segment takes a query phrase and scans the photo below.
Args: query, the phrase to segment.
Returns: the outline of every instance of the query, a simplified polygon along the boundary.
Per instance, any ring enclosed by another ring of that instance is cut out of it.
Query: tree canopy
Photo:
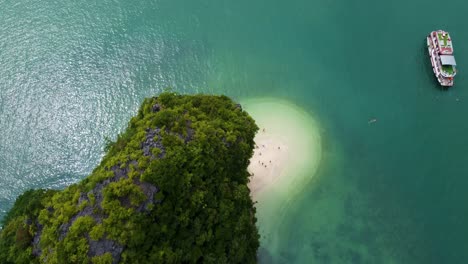
[[[247,185],[249,178],[247,169],[254,145],[253,138],[258,129],[253,119],[227,96],[191,95],[181,95],[173,93],[163,93],[157,97],[145,99],[136,116],[131,119],[126,130],[106,146],[106,154],[100,163],[87,178],[61,191],[30,190],[21,195],[3,221],[3,228],[0,234],[0,263],[255,263],[259,240],[254,208]]]

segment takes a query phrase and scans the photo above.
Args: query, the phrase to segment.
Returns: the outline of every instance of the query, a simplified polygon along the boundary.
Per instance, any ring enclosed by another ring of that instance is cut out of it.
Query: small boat
[[[455,59],[453,55],[453,47],[452,40],[448,32],[441,30],[433,31],[427,36],[427,46],[433,70],[436,77],[441,86],[448,87],[453,86],[454,82],[454,78],[457,72],[456,69],[456,63]]]

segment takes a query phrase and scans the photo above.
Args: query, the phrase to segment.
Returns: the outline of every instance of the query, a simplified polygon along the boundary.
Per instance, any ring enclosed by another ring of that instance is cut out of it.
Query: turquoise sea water
[[[0,217],[11,207],[17,195],[29,188],[62,188],[85,177],[98,163],[103,154],[104,136],[114,137],[124,128],[144,97],[155,95],[169,86],[182,93],[206,92],[227,94],[235,99],[267,95],[292,101],[317,117],[322,127],[323,160],[316,177],[284,212],[286,216],[273,231],[278,239],[273,249],[266,245],[260,250],[263,263],[468,263],[468,208],[467,204],[468,174],[468,84],[466,76],[468,65],[467,1],[454,0],[441,12],[433,12],[442,2],[433,0],[395,1],[298,0],[286,1],[167,0],[151,1],[57,1],[0,1]],[[439,90],[430,68],[424,44],[425,34],[439,27],[451,31],[459,69],[454,89],[446,91]],[[373,117],[379,121],[368,124]]]

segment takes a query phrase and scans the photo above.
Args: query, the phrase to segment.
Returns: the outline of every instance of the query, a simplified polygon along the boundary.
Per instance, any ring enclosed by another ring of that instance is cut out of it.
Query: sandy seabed
[[[273,195],[279,198],[287,199],[301,190],[313,177],[318,167],[321,157],[321,143],[319,126],[312,116],[294,104],[281,99],[268,98],[241,100],[242,107],[256,120],[259,130],[255,138],[256,147],[248,169],[252,176],[249,185],[254,200],[258,200],[265,195]]]

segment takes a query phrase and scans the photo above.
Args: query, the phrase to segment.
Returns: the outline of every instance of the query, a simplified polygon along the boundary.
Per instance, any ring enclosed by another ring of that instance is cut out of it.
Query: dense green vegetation
[[[37,260],[33,261],[32,254],[31,242],[33,234],[38,230],[35,224],[32,220],[37,218],[40,210],[44,209],[44,205],[57,191],[40,189],[38,190],[28,190],[18,197],[12,209],[10,210],[2,221],[3,230],[1,230],[0,237],[0,263],[37,263]]]
[[[246,169],[254,146],[253,138],[258,129],[253,120],[226,96],[208,96],[204,95],[184,96],[171,93],[162,93],[159,97],[146,99],[135,117],[131,118],[127,130],[106,147],[107,153],[100,164],[86,179],[59,192],[49,191],[28,191],[19,198],[3,222],[4,227],[0,234],[0,263],[215,263],[255,263],[259,241],[254,208],[247,185],[249,175]]]

